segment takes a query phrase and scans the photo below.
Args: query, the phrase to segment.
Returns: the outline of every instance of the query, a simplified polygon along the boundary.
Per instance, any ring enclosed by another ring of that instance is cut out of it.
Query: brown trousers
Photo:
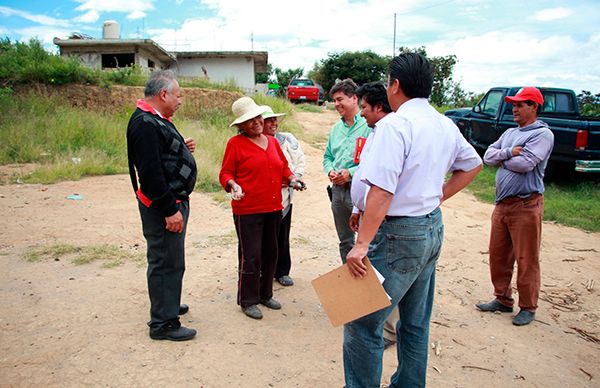
[[[513,197],[505,199],[496,205],[492,215],[491,224],[491,233],[489,245],[490,269],[491,278],[494,288],[494,294],[499,302],[507,306],[513,306],[511,283],[515,260],[517,264],[517,272],[516,283],[519,296],[519,307],[524,310],[535,311],[538,306],[538,301],[541,279],[539,258],[541,239],[541,224],[544,206],[543,196],[539,194],[533,194],[527,198],[519,198]]]

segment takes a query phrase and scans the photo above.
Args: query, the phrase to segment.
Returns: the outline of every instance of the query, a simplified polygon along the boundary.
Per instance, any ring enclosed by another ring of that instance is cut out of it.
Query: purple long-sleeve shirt
[[[526,196],[532,193],[544,193],[543,176],[554,142],[553,134],[545,122],[538,120],[533,123],[524,127],[512,128],[503,133],[499,139],[488,147],[483,158],[486,165],[500,166],[496,174],[496,203],[509,196]],[[512,156],[512,149],[517,146],[524,147],[518,156]]]

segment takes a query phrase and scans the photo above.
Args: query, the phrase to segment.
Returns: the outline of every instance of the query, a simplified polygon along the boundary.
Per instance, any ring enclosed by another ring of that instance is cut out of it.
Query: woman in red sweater
[[[293,175],[276,138],[262,134],[264,122],[262,116],[266,109],[257,105],[250,97],[243,97],[233,102],[232,111],[237,118],[230,126],[237,125],[239,134],[230,139],[227,144],[219,177],[221,185],[231,194],[233,216],[238,239],[238,247],[239,273],[237,302],[246,315],[255,319],[262,319],[262,313],[257,305],[261,304],[271,309],[281,309],[281,304],[273,298],[273,279],[277,258],[277,235],[281,218],[282,202],[281,191],[282,183],[289,184],[300,189],[304,185]]]

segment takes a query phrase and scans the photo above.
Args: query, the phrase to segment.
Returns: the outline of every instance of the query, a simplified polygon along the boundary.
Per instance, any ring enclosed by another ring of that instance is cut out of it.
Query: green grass
[[[69,259],[73,264],[78,265],[89,264],[98,260],[103,261],[103,267],[110,268],[121,265],[125,262],[134,262],[141,263],[144,258],[144,253],[140,252],[127,250],[116,246],[110,245],[77,246],[69,244],[55,244],[53,245],[39,246],[29,247],[23,255],[24,259],[31,262],[36,262],[44,260],[52,260],[59,261],[63,259]]]
[[[34,163],[40,167],[26,175],[14,175],[12,179],[30,183],[51,183],[67,180],[77,180],[84,176],[107,175],[127,172],[126,129],[131,109],[116,114],[90,111],[72,107],[65,99],[37,95],[33,93],[16,96],[8,89],[0,89],[0,106],[2,110],[0,117],[0,164],[17,164]],[[178,112],[174,119],[182,135],[194,137],[197,141],[196,160],[199,167],[196,189],[205,192],[216,192],[222,190],[218,178],[226,142],[238,132],[236,127],[228,127],[234,118],[229,108],[225,109],[206,109],[199,112]],[[293,106],[283,99],[256,95],[257,104],[271,106],[275,112],[287,113],[281,118],[280,130],[294,133],[299,137],[302,133],[301,127],[293,118]]]
[[[51,98],[29,94],[22,96],[14,96],[0,95],[0,104],[2,111],[0,118],[0,164],[23,163],[35,163],[41,166],[32,174],[21,178],[26,182],[35,182],[50,183],[62,180],[73,180],[83,176],[122,173],[126,171],[126,140],[123,131],[127,124],[127,117],[123,115],[111,115],[87,111],[70,107],[67,101],[55,97]]]
[[[314,104],[302,103],[303,104],[298,104],[296,107],[297,110],[302,111],[316,113],[321,113],[323,112],[325,108]]]
[[[544,220],[556,222],[565,225],[575,227],[592,232],[600,232],[600,184],[589,181],[546,183],[544,198]],[[484,170],[477,176],[468,188],[477,198],[485,202],[495,203],[495,176],[496,168],[485,166]]]

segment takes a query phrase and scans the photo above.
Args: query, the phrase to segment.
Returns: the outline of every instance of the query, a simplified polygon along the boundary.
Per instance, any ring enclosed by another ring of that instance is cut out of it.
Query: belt
[[[386,221],[389,221],[402,218],[404,218],[407,216],[396,216],[386,215],[385,218]]]
[[[530,200],[541,196],[543,195],[537,192],[527,194],[522,194],[526,196],[510,196],[505,198],[500,201],[502,203],[512,203]]]

